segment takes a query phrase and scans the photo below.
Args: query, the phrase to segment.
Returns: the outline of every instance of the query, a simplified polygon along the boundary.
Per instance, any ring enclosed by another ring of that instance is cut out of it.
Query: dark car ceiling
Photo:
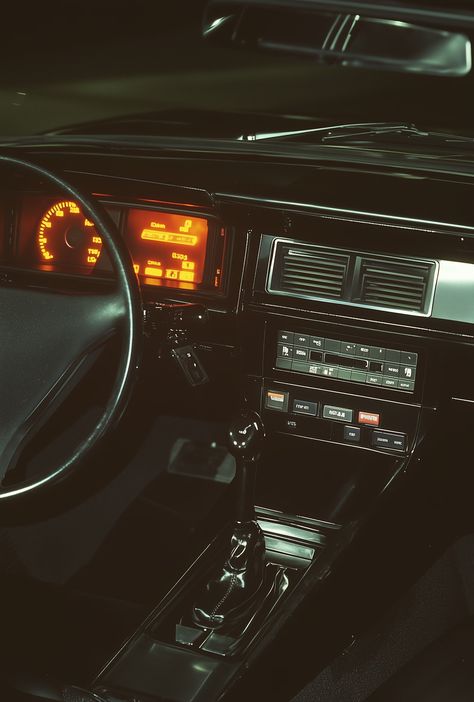
[[[168,109],[217,110],[308,115],[325,121],[394,120],[414,121],[423,126],[469,130],[474,122],[473,78],[440,79],[322,66],[310,61],[286,56],[211,47],[202,41],[200,35],[203,0],[163,2],[114,0],[71,2],[66,7],[57,0],[47,0],[40,5],[2,9],[4,31],[0,48],[0,135],[31,134],[63,126],[124,115]]]

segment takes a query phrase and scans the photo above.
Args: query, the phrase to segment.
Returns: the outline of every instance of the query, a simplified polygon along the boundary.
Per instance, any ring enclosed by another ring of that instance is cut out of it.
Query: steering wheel
[[[78,204],[87,218],[93,222],[106,247],[115,271],[116,286],[101,294],[65,292],[18,284],[7,277],[0,279],[0,482],[15,467],[22,451],[83,378],[88,359],[114,334],[121,333],[120,354],[112,388],[98,423],[61,464],[51,466],[39,477],[27,478],[13,486],[0,485],[0,505],[35,495],[64,480],[77,471],[119,421],[127,405],[136,376],[141,355],[143,315],[139,287],[129,252],[113,222],[102,206],[57,175],[38,165],[7,155],[0,155],[0,163],[34,175],[68,195]]]

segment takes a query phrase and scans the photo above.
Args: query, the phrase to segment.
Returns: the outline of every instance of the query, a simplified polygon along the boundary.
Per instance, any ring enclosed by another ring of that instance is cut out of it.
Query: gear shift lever
[[[261,445],[265,435],[262,420],[257,413],[248,411],[241,414],[234,419],[230,426],[228,435],[230,451],[234,457],[236,462],[237,501],[236,508],[236,522],[245,522],[255,520],[255,512],[254,503],[257,463],[260,457]]]
[[[260,417],[256,412],[247,411],[241,413],[232,423],[229,430],[229,447],[236,460],[236,483],[237,493],[236,512],[228,549],[223,563],[201,591],[193,607],[192,616],[194,623],[201,627],[214,629],[232,625],[243,617],[251,610],[264,579],[265,559],[265,544],[263,534],[255,518],[254,498],[257,466],[264,434],[264,428]]]

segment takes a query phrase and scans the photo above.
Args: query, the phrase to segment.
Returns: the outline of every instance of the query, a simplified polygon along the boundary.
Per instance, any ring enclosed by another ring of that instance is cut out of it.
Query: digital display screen
[[[175,214],[157,211],[130,209],[128,213],[126,232],[127,240],[134,264],[135,271],[139,277],[188,284],[199,284],[203,282],[208,234],[208,223],[207,219],[186,214]]]

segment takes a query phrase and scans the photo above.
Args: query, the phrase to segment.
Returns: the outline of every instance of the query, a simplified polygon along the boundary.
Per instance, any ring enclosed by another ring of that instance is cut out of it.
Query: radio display
[[[198,285],[203,281],[205,268],[208,233],[208,220],[202,217],[198,217],[187,214],[174,214],[160,211],[129,209],[126,230],[127,240],[134,264],[135,272],[142,278],[155,279],[170,283]]]

